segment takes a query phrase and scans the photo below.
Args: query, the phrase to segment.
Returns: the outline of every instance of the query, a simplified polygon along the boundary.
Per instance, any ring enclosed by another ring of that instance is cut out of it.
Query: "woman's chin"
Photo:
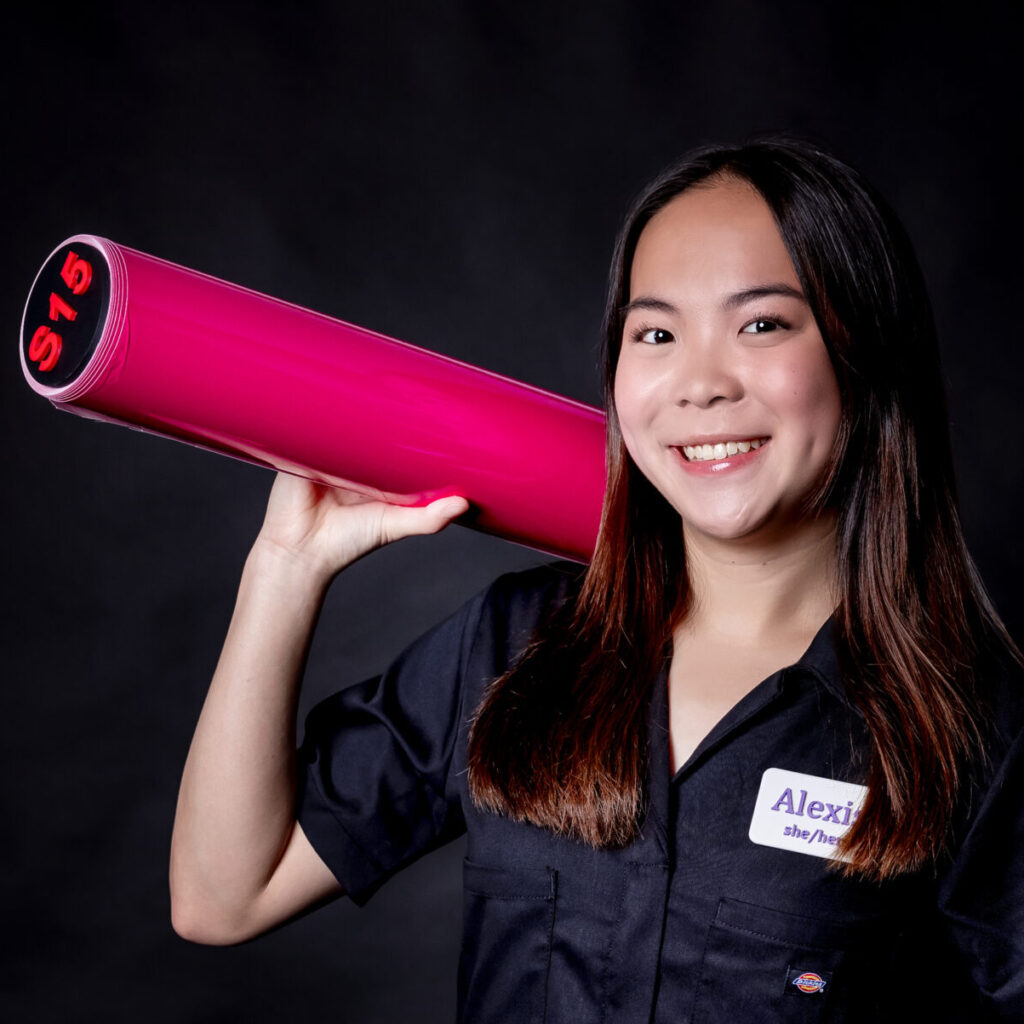
[[[740,547],[788,545],[809,532],[820,533],[821,523],[796,512],[790,515],[782,514],[755,514],[750,510],[746,509],[733,514],[689,518],[683,516],[684,534],[688,541],[700,542],[701,540],[718,545],[733,545]]]

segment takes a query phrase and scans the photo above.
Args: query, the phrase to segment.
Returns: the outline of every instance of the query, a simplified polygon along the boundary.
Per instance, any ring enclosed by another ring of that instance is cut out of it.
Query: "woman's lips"
[[[757,450],[770,439],[767,437],[754,437],[740,440],[724,440],[679,446],[688,462],[696,462],[719,461],[738,454],[746,454],[752,450]]]
[[[687,471],[700,474],[721,472],[747,464],[757,458],[770,441],[770,437],[763,436],[736,440],[712,440],[695,444],[674,446],[682,465]]]

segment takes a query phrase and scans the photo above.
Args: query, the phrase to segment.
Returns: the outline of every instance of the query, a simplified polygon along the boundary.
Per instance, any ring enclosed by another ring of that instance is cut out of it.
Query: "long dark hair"
[[[686,611],[689,591],[680,519],[637,468],[624,447],[613,402],[613,379],[621,342],[631,263],[640,234],[653,215],[687,188],[713,179],[736,178],[752,184],[771,209],[831,357],[841,393],[842,419],[832,461],[807,512],[830,507],[837,511],[836,548],[840,597],[835,630],[846,690],[865,718],[872,739],[864,810],[844,839],[845,871],[879,879],[917,868],[941,853],[969,773],[982,757],[981,698],[972,669],[985,636],[1012,646],[976,575],[961,531],[935,327],[922,275],[907,234],[886,202],[856,171],[807,142],[775,138],[736,147],[709,147],[696,151],[652,181],[630,209],[614,250],[604,325],[608,484],[598,542],[578,597],[559,610],[512,669],[492,684],[477,714],[470,743],[470,791],[480,805],[603,848],[633,841],[644,816],[647,763],[646,711],[651,683],[670,648],[672,631]]]

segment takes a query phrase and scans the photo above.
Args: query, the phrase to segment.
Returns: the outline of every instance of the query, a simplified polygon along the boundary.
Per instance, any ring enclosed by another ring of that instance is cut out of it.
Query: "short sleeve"
[[[310,842],[354,901],[363,904],[388,877],[420,856],[460,834],[465,828],[459,801],[447,781],[463,714],[465,674],[485,598],[482,594],[411,645],[383,675],[337,693],[315,707],[309,715],[297,765],[297,818]]]
[[[940,884],[939,903],[957,947],[966,959],[973,982],[989,1014],[985,1020],[1024,1021],[1024,732],[1020,732],[1009,746],[993,774],[950,871]]]

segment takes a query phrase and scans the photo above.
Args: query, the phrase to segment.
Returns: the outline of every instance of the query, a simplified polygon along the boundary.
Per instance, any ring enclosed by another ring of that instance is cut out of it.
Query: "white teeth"
[[[683,446],[683,453],[688,461],[701,461],[722,460],[728,456],[747,453],[752,450],[757,450],[766,442],[768,438],[737,441],[721,442],[713,444]]]

